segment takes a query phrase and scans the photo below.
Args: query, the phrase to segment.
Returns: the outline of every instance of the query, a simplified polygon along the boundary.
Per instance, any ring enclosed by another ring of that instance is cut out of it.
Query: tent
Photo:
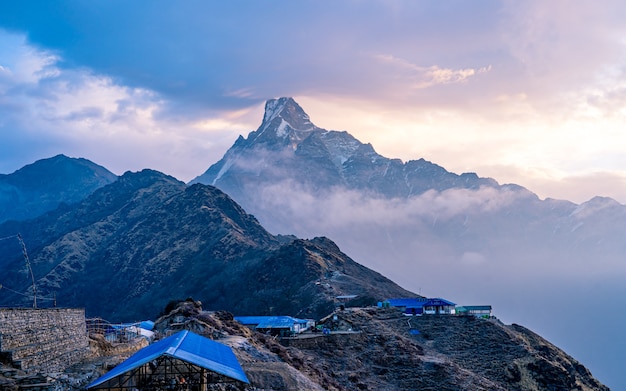
[[[122,390],[147,389],[165,387],[181,390],[203,390],[205,384],[233,382],[249,383],[247,378],[236,357],[230,347],[211,340],[188,331],[184,330],[140,350],[106,374],[87,386],[87,389],[104,390]]]

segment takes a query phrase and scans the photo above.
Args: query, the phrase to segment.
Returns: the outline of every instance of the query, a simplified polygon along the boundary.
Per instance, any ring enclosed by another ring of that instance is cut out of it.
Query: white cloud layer
[[[59,57],[43,50],[38,50],[28,45],[23,36],[0,31],[0,40],[10,56],[0,58],[0,113],[0,145],[4,145],[0,169],[10,172],[36,160],[61,153],[71,156],[85,157],[105,166],[119,175],[127,170],[151,168],[179,176],[180,179],[189,180],[211,163],[213,156],[223,153],[237,135],[237,130],[244,129],[249,125],[240,121],[248,114],[247,110],[225,111],[206,119],[191,119],[187,121],[173,121],[160,116],[165,103],[156,92],[141,88],[127,87],[115,82],[110,76],[96,74],[88,69],[63,69],[58,67]],[[14,150],[16,138],[23,144],[20,150]],[[189,165],[192,159],[196,160],[196,165]]]

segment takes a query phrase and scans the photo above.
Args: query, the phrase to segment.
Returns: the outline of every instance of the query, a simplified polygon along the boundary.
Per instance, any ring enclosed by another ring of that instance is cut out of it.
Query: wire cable
[[[0,290],[4,289],[13,293],[32,299],[35,297],[31,294],[19,292],[9,288],[4,285],[0,283]],[[42,297],[38,295],[37,299],[47,300],[52,301],[56,299],[54,298],[46,297]]]

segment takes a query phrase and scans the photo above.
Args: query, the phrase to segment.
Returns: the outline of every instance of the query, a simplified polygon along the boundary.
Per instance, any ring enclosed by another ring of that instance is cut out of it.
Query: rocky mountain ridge
[[[99,189],[80,203],[55,210],[36,219],[23,222],[8,222],[0,225],[0,235],[7,237],[19,231],[27,244],[40,302],[55,295],[58,305],[85,307],[88,315],[127,321],[153,317],[169,300],[191,296],[200,298],[207,305],[241,314],[291,314],[314,318],[327,313],[338,295],[357,294],[374,302],[385,297],[411,294],[382,276],[357,264],[326,238],[306,240],[271,235],[250,215],[217,188],[200,184],[189,186],[157,171],[145,170],[138,173],[126,173],[115,182]],[[31,292],[30,285],[23,277],[24,268],[21,250],[16,241],[0,241],[0,266],[4,271],[1,283],[12,291],[3,290],[0,305],[27,305],[28,300],[10,291]]]

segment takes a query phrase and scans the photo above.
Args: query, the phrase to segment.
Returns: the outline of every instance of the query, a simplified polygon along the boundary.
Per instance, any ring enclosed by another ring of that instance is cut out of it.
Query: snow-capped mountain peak
[[[408,197],[420,194],[430,189],[443,190],[456,187],[477,188],[484,185],[498,187],[497,182],[476,176],[457,175],[426,161],[411,161],[404,163],[398,159],[390,159],[378,154],[371,144],[364,144],[345,131],[328,131],[315,126],[301,107],[290,97],[267,100],[262,123],[256,131],[251,132],[247,138],[240,137],[222,159],[190,183],[200,182],[220,187],[244,205],[247,193],[257,191],[251,188],[263,183],[288,182],[319,190],[335,188],[358,189],[388,197]]]
[[[306,131],[316,129],[316,126],[311,122],[309,117],[299,105],[290,97],[283,97],[276,99],[271,99],[266,102],[263,120],[260,130],[265,130],[271,126],[280,131],[276,133],[286,134],[284,131],[287,126],[296,131]]]

